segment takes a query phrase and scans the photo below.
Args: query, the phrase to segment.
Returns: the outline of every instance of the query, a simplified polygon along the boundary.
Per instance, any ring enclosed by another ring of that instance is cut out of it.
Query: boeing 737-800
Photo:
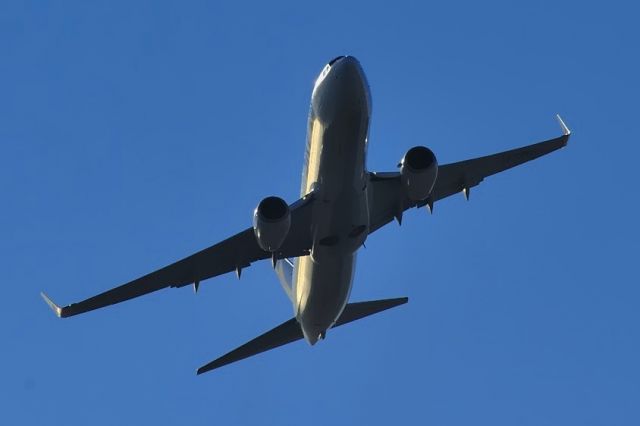
[[[167,287],[182,287],[192,284],[196,293],[203,280],[234,271],[240,278],[241,271],[258,260],[270,259],[282,285],[293,306],[294,318],[198,369],[199,374],[302,338],[312,345],[324,337],[329,329],[407,302],[407,297],[348,304],[353,281],[356,254],[369,235],[395,219],[400,224],[405,210],[415,207],[425,207],[432,211],[436,201],[460,192],[468,198],[470,189],[489,176],[549,153],[566,145],[571,132],[557,116],[564,135],[557,138],[497,154],[439,166],[433,152],[422,145],[409,149],[400,162],[398,172],[368,172],[365,163],[371,107],[369,87],[360,63],[353,56],[340,56],[329,62],[316,79],[311,98],[306,151],[300,199],[289,205],[283,199],[273,196],[262,199],[253,213],[253,226],[219,243],[154,272],[80,302],[60,307],[43,294],[45,300],[59,317],[69,317],[114,304]]]

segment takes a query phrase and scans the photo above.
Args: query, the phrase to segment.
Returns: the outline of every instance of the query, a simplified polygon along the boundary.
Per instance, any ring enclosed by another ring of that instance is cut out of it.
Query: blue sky
[[[263,2],[223,5],[212,2],[66,2],[4,1],[0,7],[0,262],[3,278],[0,318],[0,410],[5,424],[41,425],[188,424],[301,424],[566,425],[637,425],[640,421],[638,241],[638,48],[637,5],[614,2],[599,6],[578,2],[396,2],[382,7],[363,2]],[[552,116],[559,111],[574,132],[569,148],[481,183],[467,203],[461,195],[438,203],[433,217],[421,210],[408,213],[401,228],[393,224],[371,236],[359,258],[352,300],[410,296],[410,304],[328,333],[327,340],[312,348],[301,342],[196,378],[194,369],[291,317],[291,308],[267,262],[244,270],[241,282],[233,274],[206,281],[197,296],[189,289],[165,290],[118,306],[66,320],[57,320],[37,295],[44,288],[59,304],[75,301],[135,278],[244,229],[258,200],[273,193],[293,202],[298,194],[309,100],[313,81],[326,62],[340,53],[359,57],[372,89],[373,110],[368,161],[370,170],[391,170],[410,146],[428,145],[443,164],[543,140],[561,134]]]

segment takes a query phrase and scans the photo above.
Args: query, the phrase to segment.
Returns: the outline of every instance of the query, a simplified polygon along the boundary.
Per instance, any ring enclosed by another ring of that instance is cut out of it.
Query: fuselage
[[[337,58],[327,64],[317,79],[312,94],[308,126],[307,146],[302,179],[301,196],[312,192],[316,201],[313,208],[313,244],[310,256],[297,258],[293,267],[292,299],[295,315],[303,331],[306,340],[311,344],[315,344],[335,322],[342,312],[349,298],[353,280],[357,250],[364,242],[368,234],[369,220],[366,185],[367,181],[365,161],[371,105],[369,88],[360,64],[355,58],[347,56]]]

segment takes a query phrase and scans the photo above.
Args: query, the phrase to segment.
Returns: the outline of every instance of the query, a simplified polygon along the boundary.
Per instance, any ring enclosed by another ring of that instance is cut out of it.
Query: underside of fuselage
[[[311,193],[318,200],[313,209],[313,243],[311,255],[297,258],[291,271],[289,296],[292,300],[295,316],[301,327],[306,340],[314,345],[338,319],[348,301],[354,274],[356,252],[366,239],[369,225],[365,160],[371,104],[368,84],[360,64],[353,56],[337,57],[326,65],[316,81],[312,95],[308,126],[307,147],[302,179],[302,196]],[[281,281],[287,276],[279,273]]]

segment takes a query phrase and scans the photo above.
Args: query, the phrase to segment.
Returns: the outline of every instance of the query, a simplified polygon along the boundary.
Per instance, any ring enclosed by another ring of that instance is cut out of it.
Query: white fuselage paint
[[[371,104],[368,85],[360,64],[355,58],[346,56],[326,66],[316,81],[311,100],[306,157],[301,190],[303,196],[313,191],[312,233],[313,241],[311,255],[298,258],[294,264],[292,296],[296,318],[302,329],[306,340],[314,345],[338,319],[347,303],[351,290],[355,268],[356,252],[366,239],[369,227],[369,218],[366,186],[367,180],[365,161]]]

